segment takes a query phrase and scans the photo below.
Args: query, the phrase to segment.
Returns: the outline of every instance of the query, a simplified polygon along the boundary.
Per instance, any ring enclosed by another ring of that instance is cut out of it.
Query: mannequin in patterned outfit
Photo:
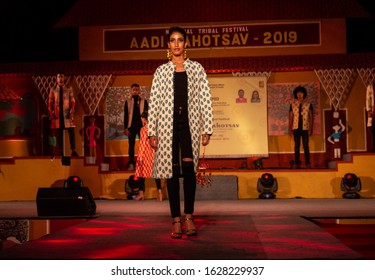
[[[154,159],[154,151],[150,145],[148,138],[148,130],[147,125],[148,127],[147,117],[148,113],[146,111],[141,114],[141,118],[143,126],[140,131],[140,138],[139,147],[136,166],[135,173],[135,178],[137,178],[139,187],[139,192],[135,199],[136,200],[144,200],[145,182],[145,178],[152,178],[152,170]],[[157,187],[158,193],[158,200],[162,201],[163,197],[162,196],[161,183],[161,179],[155,179]]]
[[[302,137],[302,142],[305,156],[306,168],[310,168],[310,161],[309,142],[309,138],[312,134],[313,120],[313,111],[312,104],[306,100],[307,94],[307,89],[301,86],[298,86],[293,90],[294,100],[290,106],[289,125],[289,131],[291,136],[294,137],[294,141],[295,145],[294,150],[294,161],[292,161],[292,168],[300,168],[301,164],[300,157],[300,141]]]
[[[70,146],[72,151],[71,154],[73,156],[78,156],[76,151],[75,140],[75,130],[74,115],[76,102],[74,96],[73,91],[71,87],[65,85],[65,75],[62,73],[58,73],[56,77],[57,81],[57,85],[51,88],[50,91],[48,101],[48,107],[51,123],[51,140],[53,150],[55,149],[56,145],[56,138],[59,145],[60,151],[60,155],[63,155],[63,134],[65,129],[67,129],[69,134]],[[51,156],[54,158],[55,152],[54,150]]]
[[[153,172],[153,178],[166,178],[172,223],[171,238],[182,238],[182,221],[184,221],[184,231],[187,236],[197,235],[197,231],[193,219],[196,185],[196,174],[198,165],[200,142],[204,146],[208,144],[213,131],[211,95],[207,76],[201,64],[186,58],[186,31],[179,27],[171,27],[168,34],[168,49],[167,56],[170,61],[158,67],[155,72],[152,84],[149,107],[149,119],[148,134],[151,147],[155,149]],[[183,177],[184,195],[184,219],[181,218],[179,177]]]

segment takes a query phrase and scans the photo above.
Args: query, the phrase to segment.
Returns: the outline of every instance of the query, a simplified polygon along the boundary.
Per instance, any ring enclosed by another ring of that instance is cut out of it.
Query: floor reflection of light
[[[39,240],[38,243],[42,243],[58,245],[59,244],[72,244],[81,243],[81,240],[79,239],[50,239],[46,240]]]
[[[134,244],[132,245],[112,247],[110,249],[106,250],[98,250],[91,253],[90,255],[86,256],[87,258],[92,259],[119,259],[123,258],[128,259],[143,259],[150,255],[150,250],[152,250],[153,249],[148,246],[147,246],[140,244]]]
[[[149,227],[148,225],[142,224],[136,224],[122,223],[120,224],[119,224],[115,227],[80,227],[74,228],[74,230],[77,234],[90,235],[107,235],[118,234],[118,232],[128,229],[145,229]]]
[[[113,228],[94,228],[90,227],[92,228],[75,228],[74,230],[77,234],[82,235],[113,235],[118,233],[119,231],[119,229]]]

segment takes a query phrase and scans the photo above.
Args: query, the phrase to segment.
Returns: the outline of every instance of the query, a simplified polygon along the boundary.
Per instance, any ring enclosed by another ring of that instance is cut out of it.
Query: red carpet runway
[[[0,259],[136,259],[176,259],[207,260],[226,259],[231,260],[240,259],[261,260],[265,259],[274,260],[280,259],[301,260],[311,259],[354,260],[367,259],[360,253],[350,248],[317,224],[314,220],[356,221],[360,220],[375,221],[375,204],[372,199],[285,199],[263,200],[256,199],[252,200],[197,201],[195,219],[198,230],[198,237],[184,237],[180,240],[173,240],[169,237],[170,223],[168,201],[159,202],[155,200],[138,201],[118,200],[96,200],[97,216],[92,218],[82,217],[62,217],[45,219],[37,216],[36,201],[18,201],[0,202],[0,221],[12,221],[21,220],[47,222],[50,232],[40,238],[0,250]]]

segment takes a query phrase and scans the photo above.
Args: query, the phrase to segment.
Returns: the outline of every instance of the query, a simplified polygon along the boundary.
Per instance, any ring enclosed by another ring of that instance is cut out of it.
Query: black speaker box
[[[96,214],[96,205],[92,195],[90,191],[87,187],[83,187],[79,188],[39,188],[37,193],[37,197],[36,199],[38,216],[43,216],[47,217],[56,216],[88,216],[90,217]]]

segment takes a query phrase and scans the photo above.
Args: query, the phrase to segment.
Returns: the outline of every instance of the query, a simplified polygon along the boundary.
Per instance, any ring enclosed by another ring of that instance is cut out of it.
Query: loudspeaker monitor
[[[54,216],[92,216],[96,214],[96,205],[94,200],[90,191],[87,187],[82,187],[80,188],[39,188],[37,193],[37,197],[36,199],[38,216],[43,216],[47,217]]]

